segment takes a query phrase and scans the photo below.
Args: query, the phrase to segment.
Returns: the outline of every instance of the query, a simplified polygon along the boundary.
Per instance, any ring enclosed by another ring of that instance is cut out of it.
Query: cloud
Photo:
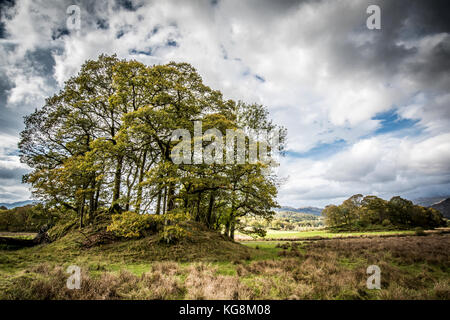
[[[45,98],[60,89],[69,77],[75,75],[85,59],[94,59],[101,53],[116,54],[121,58],[135,59],[147,64],[165,63],[172,60],[189,62],[196,67],[208,85],[223,92],[225,97],[268,105],[274,120],[288,128],[288,156],[280,170],[287,179],[280,191],[280,202],[290,205],[324,204],[338,201],[355,193],[374,193],[389,196],[400,193],[411,197],[434,195],[449,187],[448,146],[445,141],[450,131],[450,64],[450,27],[447,1],[350,1],[277,1],[261,0],[239,1],[78,1],[81,11],[81,30],[68,30],[66,26],[66,9],[73,1],[36,1],[21,1],[2,8],[2,25],[0,29],[0,106],[2,114],[0,134],[16,135],[23,127],[21,117],[43,104]],[[366,25],[366,9],[369,4],[380,5],[382,17],[382,30],[367,30]]]
[[[6,134],[0,134],[0,202],[9,202],[10,200],[25,199],[29,198],[30,194],[29,190],[29,186],[19,184],[23,175],[29,172],[29,168],[20,162],[19,157],[15,154],[17,147],[18,137]]]
[[[355,193],[373,194],[389,198],[396,194],[411,198],[416,197],[425,190],[442,195],[447,194],[450,183],[450,134],[446,133],[431,137],[398,138],[391,135],[383,135],[361,140],[344,150],[328,158],[316,161],[302,159],[298,160],[289,159],[283,164],[281,174],[289,177],[288,182],[282,186],[284,201],[294,202],[298,205],[313,204],[318,205],[327,205],[333,198],[337,203]]]

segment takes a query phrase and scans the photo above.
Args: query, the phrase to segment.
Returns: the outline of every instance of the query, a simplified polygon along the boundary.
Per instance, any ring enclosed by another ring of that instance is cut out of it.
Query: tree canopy
[[[74,212],[78,215],[80,226],[91,223],[99,212],[107,212],[112,215],[130,211],[136,214],[151,213],[158,215],[182,214],[183,218],[197,221],[212,229],[222,230],[232,238],[240,217],[249,215],[267,217],[275,213],[271,210],[276,206],[277,180],[267,163],[260,161],[197,163],[175,162],[171,155],[178,146],[174,132],[180,128],[188,130],[190,137],[194,137],[194,123],[201,120],[204,130],[214,128],[224,135],[227,130],[264,130],[268,132],[281,131],[279,147],[282,151],[286,133],[285,129],[273,124],[265,106],[225,100],[220,92],[205,85],[196,70],[189,64],[172,62],[165,65],[148,66],[136,61],[119,60],[116,56],[101,55],[98,59],[86,61],[77,75],[66,81],[63,90],[47,99],[44,106],[25,118],[25,125],[19,145],[21,160],[33,169],[23,178],[24,182],[30,183],[35,196],[50,206]],[[216,138],[204,138],[200,143],[204,150],[213,149]],[[181,152],[188,158],[194,157],[189,148]],[[194,138],[189,138],[188,146],[198,143]],[[217,151],[210,151],[213,156],[218,157]],[[248,151],[244,156],[247,160],[251,156]],[[251,143],[245,140],[247,146]]]
[[[415,227],[428,228],[434,228],[447,225],[441,213],[433,208],[426,208],[421,206],[415,205],[410,201],[396,196],[387,201],[378,197],[370,195],[365,197],[361,194],[357,194],[344,201],[340,206],[328,205],[322,212],[327,226],[334,228],[351,230],[349,229],[400,228],[402,229]]]

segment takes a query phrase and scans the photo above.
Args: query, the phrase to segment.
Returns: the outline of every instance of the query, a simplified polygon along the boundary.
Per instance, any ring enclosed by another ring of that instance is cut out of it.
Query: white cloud
[[[284,160],[282,172],[290,177],[279,192],[282,204],[324,204],[328,201],[337,201],[354,193],[413,194],[423,187],[424,193],[437,191],[437,186],[449,184],[448,139],[450,116],[449,76],[448,72],[433,69],[432,62],[441,58],[450,38],[446,32],[401,38],[399,30],[389,30],[388,17],[385,27],[378,33],[367,30],[365,24],[367,1],[280,2],[264,1],[220,1],[214,7],[208,2],[170,1],[140,1],[136,11],[120,10],[109,1],[87,2],[81,5],[82,29],[52,41],[52,36],[65,25],[66,9],[70,2],[22,1],[14,10],[18,13],[6,23],[13,49],[1,49],[2,66],[15,85],[8,97],[9,107],[24,104],[31,110],[58,88],[48,82],[50,77],[60,86],[71,76],[75,74],[86,59],[94,59],[101,53],[116,54],[121,58],[133,58],[147,64],[164,63],[172,60],[189,62],[196,67],[208,85],[223,92],[225,97],[268,105],[276,122],[288,127],[288,150],[304,154],[319,144],[331,144],[339,140],[346,141],[348,148],[325,159],[291,157]],[[371,136],[383,123],[372,119],[378,113],[387,111],[396,107],[401,118],[417,120],[423,131],[416,136],[383,135]],[[50,75],[36,72],[27,61],[26,54],[38,48],[50,49],[55,63]],[[109,28],[99,28],[98,20],[105,21]],[[402,22],[401,17],[390,22],[394,27]],[[433,73],[439,74],[434,81],[428,77]],[[168,46],[169,39],[177,46]]]
[[[281,175],[289,177],[286,183],[282,186],[281,201],[289,201],[296,205],[314,204],[323,206],[331,202],[339,203],[342,199],[357,193],[372,194],[388,197],[397,194],[410,197],[420,193],[421,189],[431,188],[436,192],[440,187],[442,193],[448,192],[450,184],[450,133],[426,138],[398,138],[388,135],[379,136],[361,140],[344,150],[328,158],[322,160],[286,159],[282,167]]]

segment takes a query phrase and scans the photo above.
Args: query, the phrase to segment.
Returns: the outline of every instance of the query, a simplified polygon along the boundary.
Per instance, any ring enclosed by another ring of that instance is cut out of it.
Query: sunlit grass
[[[414,234],[414,231],[408,231],[404,230],[398,231],[393,231],[355,232],[342,232],[336,233],[325,230],[296,231],[288,231],[272,230],[268,230],[265,239],[292,239],[311,238],[315,237],[328,238],[336,238],[354,236],[366,236],[389,235],[405,235]]]

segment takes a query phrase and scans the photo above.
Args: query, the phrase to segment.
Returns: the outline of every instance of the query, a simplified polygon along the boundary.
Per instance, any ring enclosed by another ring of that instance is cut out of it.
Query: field
[[[354,237],[364,236],[397,235],[411,235],[415,233],[412,231],[387,231],[365,232],[342,232],[338,233],[332,232],[322,229],[323,230],[299,231],[288,231],[268,230],[268,231],[264,239],[290,239],[295,240],[309,238],[331,238]],[[238,233],[237,238],[241,240],[249,240],[253,238]]]
[[[178,245],[170,246],[157,243],[152,237],[87,247],[82,235],[75,232],[51,244],[17,250],[0,250],[0,299],[450,299],[450,234],[429,234],[424,236],[406,235],[399,237],[356,238],[309,241],[246,241],[241,244],[230,241],[212,232],[203,232],[201,237],[196,235]],[[66,270],[69,265],[79,265],[82,271],[82,285],[80,290],[70,290],[66,288],[67,275]],[[366,288],[367,267],[374,264],[381,268],[381,290],[370,290]],[[327,232],[319,231],[319,236],[326,236]]]
[[[8,237],[22,239],[33,239],[36,235],[36,233],[22,232],[0,232],[0,237]]]

